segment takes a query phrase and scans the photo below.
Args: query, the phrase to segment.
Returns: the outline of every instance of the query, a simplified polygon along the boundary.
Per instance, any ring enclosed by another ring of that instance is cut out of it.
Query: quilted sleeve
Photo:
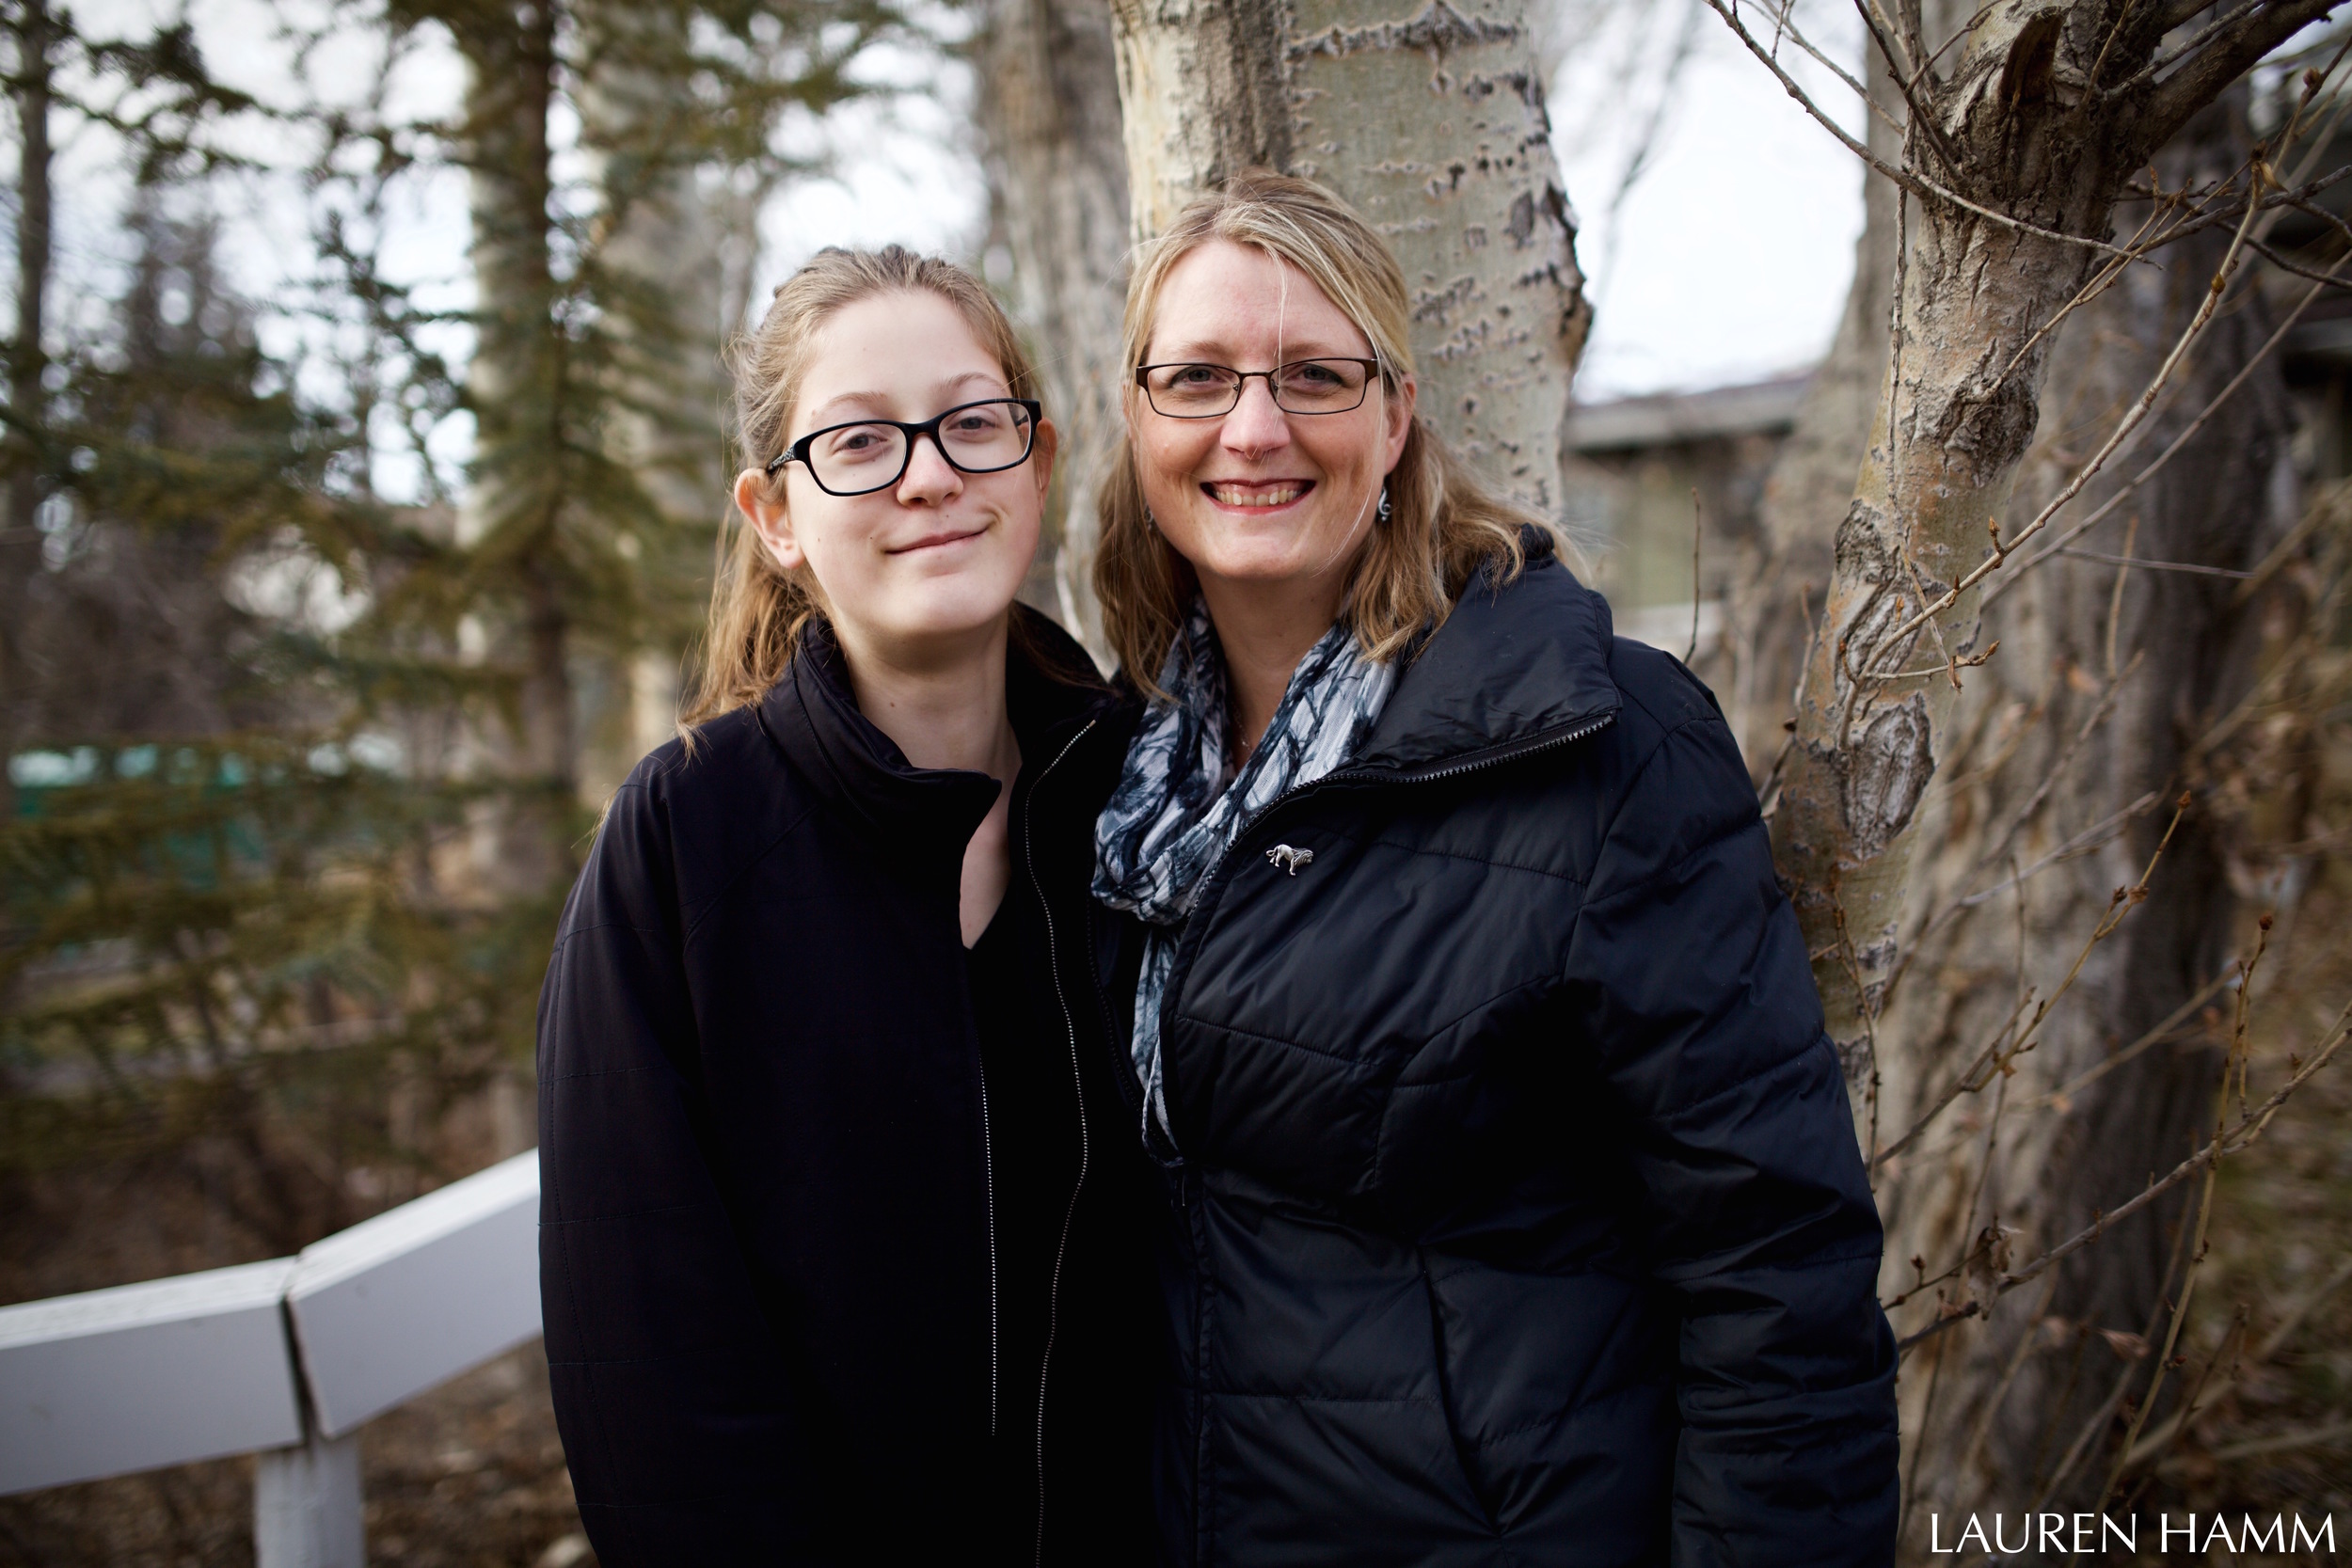
[[[1710,715],[1671,728],[1641,767],[1608,829],[1568,955],[1567,986],[1627,1117],[1637,1176],[1649,1210],[1652,1275],[1680,1307],[1677,1400],[1682,1425],[1676,1464],[1671,1560],[1676,1568],[1879,1568],[1893,1561],[1898,1502],[1894,1344],[1874,1291],[1883,1237],[1797,921],[1777,882],[1753,791],[1727,727]]]

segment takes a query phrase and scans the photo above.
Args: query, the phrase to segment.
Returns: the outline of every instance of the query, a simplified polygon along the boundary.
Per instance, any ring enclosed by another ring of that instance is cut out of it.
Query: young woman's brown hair
[[[1352,208],[1316,182],[1252,168],[1191,202],[1141,254],[1128,290],[1122,329],[1122,372],[1144,363],[1162,285],[1179,260],[1203,244],[1222,240],[1261,250],[1303,273],[1364,333],[1390,388],[1413,372],[1406,280],[1390,246]],[[1524,564],[1518,530],[1530,524],[1558,532],[1548,520],[1493,495],[1418,416],[1388,482],[1391,515],[1375,526],[1358,561],[1342,615],[1368,657],[1385,661],[1442,623],[1472,575],[1491,565],[1507,581]],[[1123,445],[1100,493],[1101,533],[1093,574],[1107,641],[1121,668],[1146,691],[1158,696],[1156,677],[1197,589],[1191,570],[1152,523],[1130,445]],[[1131,379],[1122,388],[1128,420],[1151,417]]]
[[[1016,397],[1035,396],[1036,371],[1002,308],[981,281],[961,266],[894,245],[874,252],[827,246],[779,286],[760,324],[731,345],[727,356],[735,386],[738,435],[744,468],[760,469],[783,452],[814,336],[834,312],[866,296],[892,292],[930,292],[956,306],[1002,369],[1009,390]],[[731,510],[721,552],[702,648],[700,677],[678,722],[682,735],[728,711],[756,704],[786,672],[810,618],[825,613],[821,592],[806,569],[788,571],[776,562],[739,512]],[[772,474],[764,481],[771,495],[781,493],[784,480]]]

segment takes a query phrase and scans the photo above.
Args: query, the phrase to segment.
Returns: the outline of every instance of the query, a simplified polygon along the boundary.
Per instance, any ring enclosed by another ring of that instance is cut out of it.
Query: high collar
[[[1606,600],[1583,585],[1555,558],[1549,535],[1533,528],[1521,531],[1526,568],[1507,583],[1477,578],[1462,594],[1445,623],[1406,664],[1375,730],[1351,768],[1406,772],[1449,766],[1564,736],[1613,716],[1622,700],[1608,669],[1613,626]]]
[[[945,856],[960,866],[964,847],[994,802],[1001,786],[989,775],[974,770],[915,768],[898,745],[858,709],[838,640],[821,619],[811,619],[787,671],[758,705],[760,725],[829,806],[866,828],[881,844],[914,861]],[[1022,749],[1024,775],[1035,777],[1087,726],[1117,706],[1117,696],[1092,677],[1092,666],[1078,645],[1046,617],[1017,604],[1012,613],[1022,622],[1008,645],[1007,711]]]

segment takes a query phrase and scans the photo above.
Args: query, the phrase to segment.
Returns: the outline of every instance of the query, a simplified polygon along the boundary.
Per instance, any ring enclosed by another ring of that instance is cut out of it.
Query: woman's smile
[[[954,526],[938,528],[911,540],[884,546],[883,553],[896,556],[933,550],[982,538],[988,533],[990,525],[985,521],[971,527]]]
[[[1262,515],[1295,504],[1315,488],[1315,482],[1309,479],[1283,479],[1269,481],[1225,481],[1204,482],[1200,487],[1219,508]]]

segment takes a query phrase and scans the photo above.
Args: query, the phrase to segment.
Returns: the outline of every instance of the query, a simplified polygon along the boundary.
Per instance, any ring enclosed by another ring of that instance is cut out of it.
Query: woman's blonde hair
[[[1001,370],[1011,396],[1035,397],[1036,371],[1003,309],[983,283],[961,266],[894,245],[876,251],[827,247],[778,286],[760,324],[730,345],[726,357],[734,381],[737,432],[743,467],[761,468],[782,453],[817,332],[835,312],[864,298],[886,293],[931,293],[957,308]],[[701,652],[699,678],[679,720],[681,733],[727,712],[757,703],[786,673],[809,622],[826,613],[820,589],[805,566],[788,571],[778,562],[739,509],[729,508]],[[770,495],[780,495],[785,480],[777,473],[763,480]]]
[[[1147,352],[1162,286],[1178,261],[1203,244],[1221,240],[1262,250],[1309,278],[1365,335],[1391,393],[1413,370],[1406,278],[1390,246],[1349,205],[1314,182],[1251,168],[1189,203],[1166,232],[1142,249],[1128,290],[1123,321],[1121,372],[1130,378]],[[1375,525],[1358,558],[1342,613],[1367,658],[1389,660],[1442,623],[1473,575],[1490,567],[1506,581],[1524,565],[1519,530],[1530,524],[1556,532],[1548,521],[1491,493],[1418,414],[1387,482],[1391,515]],[[1163,696],[1155,679],[1198,590],[1193,572],[1149,518],[1131,440],[1123,444],[1099,496],[1100,535],[1094,575],[1107,642],[1129,677],[1149,693]],[[1131,378],[1122,389],[1131,418],[1150,417]]]

